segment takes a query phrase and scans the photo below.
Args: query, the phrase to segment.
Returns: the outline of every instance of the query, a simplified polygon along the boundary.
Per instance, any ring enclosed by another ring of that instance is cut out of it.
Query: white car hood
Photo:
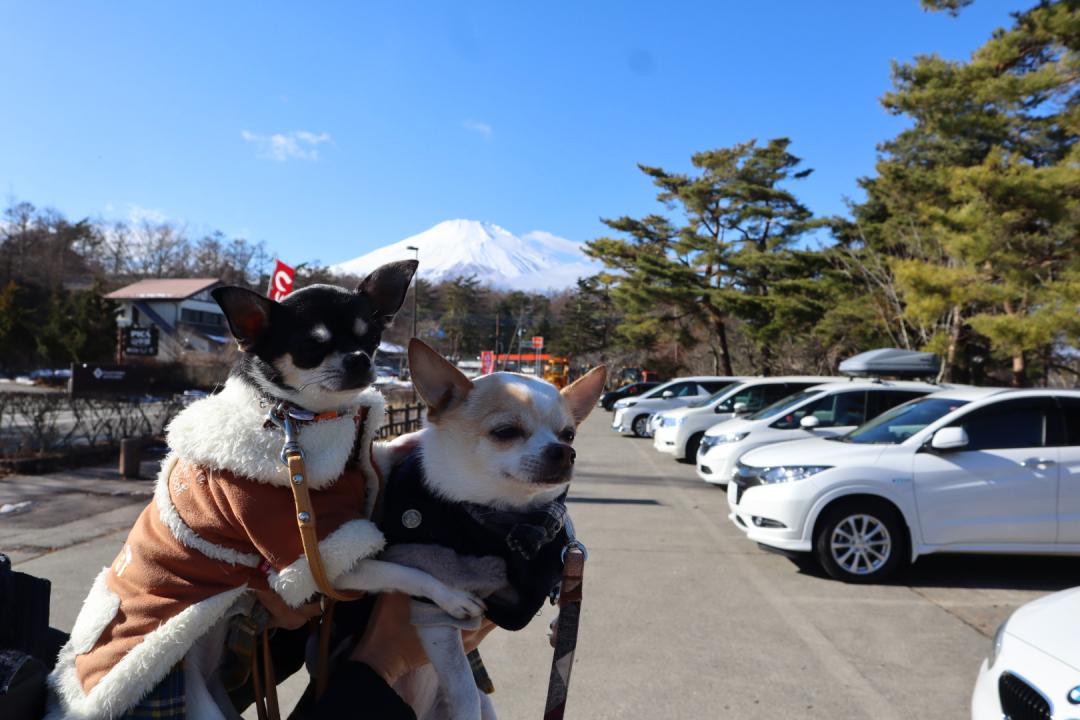
[[[777,443],[749,451],[740,458],[741,463],[758,467],[768,467],[802,465],[850,466],[854,465],[873,464],[886,448],[895,446],[876,444],[854,444],[812,437],[806,439]],[[734,427],[728,429],[725,425],[725,432],[733,431]]]
[[[1054,593],[1024,605],[1013,614],[1006,627],[1006,633],[1035,647],[1039,650],[1080,671],[1080,623],[1076,622],[1080,614],[1080,587]]]
[[[712,437],[751,431],[759,426],[756,422],[742,418],[732,417],[728,419],[724,419],[724,414],[719,414],[717,424],[709,428],[705,434]]]

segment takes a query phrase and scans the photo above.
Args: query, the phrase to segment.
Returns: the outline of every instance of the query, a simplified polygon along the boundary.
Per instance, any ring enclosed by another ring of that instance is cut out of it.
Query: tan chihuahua
[[[395,468],[387,485],[381,526],[389,546],[382,559],[426,571],[448,586],[483,598],[486,618],[511,631],[525,627],[561,580],[562,552],[567,543],[565,497],[573,475],[576,453],[572,446],[577,428],[595,405],[607,379],[605,367],[597,367],[563,390],[534,377],[500,371],[471,381],[426,344],[415,339],[410,342],[409,357],[414,386],[429,408],[417,450]],[[488,697],[478,692],[461,640],[461,630],[480,626],[480,617],[462,621],[421,599],[413,599],[411,616],[438,679],[413,677],[398,691],[410,700],[420,718],[447,717],[457,720],[494,719],[494,710]]]

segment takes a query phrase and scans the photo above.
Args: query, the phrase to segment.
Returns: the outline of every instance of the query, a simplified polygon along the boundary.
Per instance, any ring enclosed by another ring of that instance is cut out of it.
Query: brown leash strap
[[[554,652],[549,680],[549,684],[544,716],[544,720],[562,720],[565,711],[575,650],[577,642],[582,594],[584,566],[587,555],[585,547],[573,539],[564,552],[564,565],[559,598],[559,616],[554,639]]]
[[[324,595],[335,600],[347,601],[357,599],[364,594],[339,591],[334,588],[327,576],[319,549],[316,528],[316,518],[309,492],[303,455],[299,453],[288,453],[286,458],[296,510],[296,516],[304,552],[311,572],[319,591]]]
[[[265,700],[265,689],[262,680],[262,676],[261,669],[259,665],[259,657],[258,646],[257,644],[251,656],[251,679],[253,686],[253,698],[257,713],[258,720],[269,720]],[[276,695],[276,687],[274,691]]]
[[[276,678],[269,643],[269,630],[263,630],[261,640],[261,645],[263,664],[265,691],[266,709],[269,720],[280,720],[280,713],[276,688]]]

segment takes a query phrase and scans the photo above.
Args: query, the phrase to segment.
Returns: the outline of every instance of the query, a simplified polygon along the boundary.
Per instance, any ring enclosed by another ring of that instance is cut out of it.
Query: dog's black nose
[[[561,443],[552,443],[545,447],[543,451],[544,460],[555,470],[563,470],[567,469],[574,464],[576,456],[576,451],[569,445]]]
[[[371,358],[365,353],[361,351],[357,351],[344,356],[343,361],[343,366],[347,373],[360,373],[365,372],[371,368]]]

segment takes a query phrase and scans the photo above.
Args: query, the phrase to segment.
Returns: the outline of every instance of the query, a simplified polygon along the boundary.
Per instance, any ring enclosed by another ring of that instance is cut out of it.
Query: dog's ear
[[[594,368],[573,383],[561,390],[560,394],[568,405],[576,425],[584,421],[598,401],[599,397],[604,389],[607,376],[606,366],[601,365]]]
[[[262,339],[269,328],[274,315],[281,309],[278,303],[260,294],[244,288],[235,286],[227,286],[214,289],[210,292],[225,314],[230,330],[242,350],[248,351]]]
[[[357,288],[357,292],[364,294],[370,299],[375,308],[372,316],[389,320],[396,314],[404,301],[409,286],[419,264],[416,260],[407,260],[388,264],[379,267],[361,281]]]
[[[410,342],[408,350],[410,372],[414,386],[427,406],[429,420],[436,422],[440,414],[463,401],[474,387],[472,382],[454,366],[428,345],[414,337]]]

